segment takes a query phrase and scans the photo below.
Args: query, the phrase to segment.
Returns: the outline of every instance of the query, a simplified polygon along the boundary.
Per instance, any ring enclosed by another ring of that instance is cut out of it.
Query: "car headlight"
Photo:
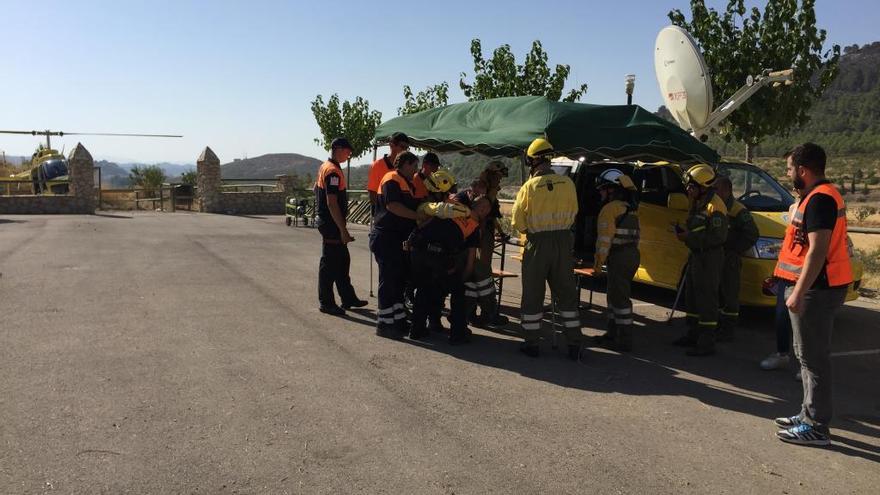
[[[742,256],[759,259],[777,259],[782,246],[783,239],[764,237],[759,237],[754,246],[743,254]]]

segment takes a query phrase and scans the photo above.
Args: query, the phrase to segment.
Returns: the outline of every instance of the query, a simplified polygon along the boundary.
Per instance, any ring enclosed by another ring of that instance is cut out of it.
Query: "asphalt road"
[[[835,417],[831,449],[790,446],[775,440],[772,417],[797,413],[802,393],[793,371],[761,372],[757,363],[774,349],[771,311],[746,311],[740,336],[713,358],[688,358],[669,344],[682,329],[663,324],[673,293],[638,287],[636,350],[631,356],[590,349],[578,363],[545,345],[540,360],[519,355],[514,337],[480,330],[471,346],[451,347],[438,337],[427,343],[389,341],[373,335],[374,298],[366,310],[335,319],[316,310],[317,231],[284,226],[280,217],[239,217],[183,213],[108,213],[91,216],[20,216],[0,218],[0,443],[0,493],[875,493],[880,483],[880,305],[862,300],[846,307],[839,313],[834,338]],[[370,286],[366,230],[354,229],[352,277],[363,298]],[[505,286],[504,309],[515,318],[520,283],[514,280]],[[583,313],[586,334],[605,320],[596,308]],[[599,292],[593,303],[605,304]]]

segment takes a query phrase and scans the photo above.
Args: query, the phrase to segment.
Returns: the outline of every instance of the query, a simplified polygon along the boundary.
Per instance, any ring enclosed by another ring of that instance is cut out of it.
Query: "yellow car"
[[[632,177],[639,190],[638,197],[641,232],[640,248],[641,264],[633,280],[651,285],[675,290],[678,286],[688,254],[687,247],[676,238],[672,224],[685,222],[688,206],[681,168],[677,165],[665,163],[623,163],[603,162],[584,164],[567,160],[553,160],[555,172],[571,176],[577,187],[580,208],[575,227],[575,249],[578,256],[584,259],[592,259],[596,240],[596,221],[601,205],[594,181],[601,172],[609,168],[618,168]],[[773,306],[777,303],[772,291],[772,274],[788,221],[788,208],[795,200],[788,190],[759,167],[746,163],[726,162],[716,166],[719,173],[729,176],[733,184],[734,196],[750,210],[758,228],[760,237],[749,253],[743,256],[740,299],[741,304],[755,306]],[[853,258],[854,283],[850,287],[846,300],[857,299],[862,273],[862,264]]]

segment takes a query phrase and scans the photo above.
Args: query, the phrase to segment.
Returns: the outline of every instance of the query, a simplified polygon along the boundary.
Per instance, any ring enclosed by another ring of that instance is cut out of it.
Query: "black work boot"
[[[686,355],[691,356],[709,356],[715,354],[715,328],[708,328],[701,331],[694,347],[690,348],[686,351]]]
[[[376,335],[378,336],[395,340],[400,340],[403,338],[404,334],[400,332],[397,326],[393,324],[379,323],[376,328]]]
[[[471,339],[472,333],[466,326],[464,329],[451,329],[450,334],[448,341],[450,345],[460,345],[470,343]]]
[[[721,318],[716,337],[716,342],[729,342],[734,340],[736,322],[733,318],[722,316]]]
[[[614,342],[614,350],[621,352],[632,352],[632,340],[631,325],[621,325],[617,327],[617,333]]]
[[[435,319],[431,318],[429,320],[427,328],[429,332],[443,333],[447,330],[443,325],[439,317]]]
[[[567,350],[567,355],[570,360],[578,361],[580,358],[582,350],[582,347],[580,343],[573,344],[569,344]]]
[[[597,336],[591,338],[591,343],[596,346],[601,347],[609,347],[615,341],[617,332],[617,328],[615,320],[609,318],[607,325],[607,329],[605,333],[601,335]]]
[[[679,338],[672,342],[672,344],[677,346],[684,347],[691,347],[696,346],[700,331],[697,324],[695,322],[694,324],[688,323],[688,328],[685,335]]]
[[[534,358],[539,357],[540,353],[540,349],[537,342],[523,342],[520,347],[520,351],[527,356]]]
[[[413,340],[426,340],[430,335],[430,333],[424,324],[420,325],[413,323],[410,328],[409,333],[409,338]]]

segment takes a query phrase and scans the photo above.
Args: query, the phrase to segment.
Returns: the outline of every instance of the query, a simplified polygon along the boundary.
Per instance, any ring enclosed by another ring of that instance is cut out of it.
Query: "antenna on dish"
[[[683,129],[688,130],[698,139],[705,140],[711,130],[715,130],[721,122],[761,88],[771,84],[775,87],[782,85],[792,85],[793,69],[773,72],[767,69],[757,76],[748,76],[744,85],[722,104],[713,111],[713,95],[709,68],[706,64],[699,47],[687,31],[677,26],[667,26],[660,31],[655,42],[655,71],[665,104],[675,119]]]

